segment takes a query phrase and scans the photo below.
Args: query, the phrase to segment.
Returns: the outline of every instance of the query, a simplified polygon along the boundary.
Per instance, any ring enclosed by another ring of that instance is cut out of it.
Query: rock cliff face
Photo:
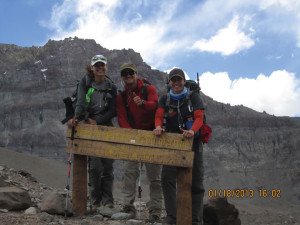
[[[13,45],[0,44],[0,146],[16,151],[62,160],[67,159],[65,151],[66,145],[65,136],[66,126],[60,122],[65,116],[63,98],[71,95],[78,80],[85,74],[85,65],[94,54],[102,54],[108,57],[108,74],[119,88],[122,89],[119,72],[119,68],[122,63],[131,61],[136,64],[140,77],[147,77],[158,90],[160,96],[165,90],[165,73],[152,69],[144,62],[140,55],[132,50],[109,50],[102,47],[93,40],[84,40],[76,38],[70,38],[60,41],[49,40],[44,47],[20,47]],[[212,127],[213,131],[209,144],[205,145],[204,150],[205,180],[207,194],[213,190],[236,189],[254,189],[255,198],[259,196],[259,189],[265,189],[270,190],[275,189],[280,191],[281,199],[300,202],[300,118],[276,117],[241,106],[232,106],[217,102],[203,94],[203,100],[206,106],[207,123]],[[266,196],[265,200],[277,200],[274,196]]]
[[[0,116],[1,114],[0,133],[1,137],[0,146],[15,150],[21,152],[25,152],[51,158],[58,158],[65,157],[65,142],[64,133],[66,126],[62,126],[59,121],[65,118],[65,107],[62,99],[71,95],[75,88],[77,82],[85,73],[85,66],[89,62],[91,57],[96,54],[102,54],[108,57],[108,74],[120,89],[121,83],[119,69],[122,63],[130,61],[136,63],[137,67],[141,77],[146,76],[155,84],[164,82],[164,73],[154,70],[144,63],[140,55],[132,50],[110,51],[100,46],[93,40],[70,39],[60,41],[49,41],[44,47],[36,47],[24,48],[12,45],[0,45],[0,97],[1,105]],[[162,92],[164,87],[160,85],[157,91]]]

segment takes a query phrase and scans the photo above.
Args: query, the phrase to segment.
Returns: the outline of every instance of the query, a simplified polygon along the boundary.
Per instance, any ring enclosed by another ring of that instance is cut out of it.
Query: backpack
[[[192,94],[195,93],[200,93],[201,87],[200,89],[199,83],[198,72],[197,74],[197,78],[198,82],[192,81],[194,80],[186,80],[186,82],[185,86],[187,89],[187,93],[186,98],[185,96],[187,102],[188,108],[190,112],[193,112],[193,107],[191,99]],[[208,141],[211,135],[212,131],[211,127],[206,124],[206,118],[205,113],[203,119],[203,124],[195,136],[196,137],[200,135],[200,140],[201,138],[202,143],[208,143]],[[170,87],[168,87],[168,91],[167,96],[165,107],[164,121],[163,122],[165,128],[167,118],[168,116],[168,112],[170,105],[171,98],[170,91]],[[199,131],[199,135],[198,133]]]
[[[124,90],[120,92],[122,93],[121,94],[123,99],[123,103],[126,109],[128,121],[131,127],[132,125],[133,127],[133,118],[131,113],[129,109],[127,98],[125,90]],[[141,89],[141,93],[145,101],[146,100],[147,102],[148,98],[147,87],[148,85],[152,85],[148,79],[146,78],[142,78],[143,84],[142,88]]]
[[[78,88],[80,81],[81,80],[77,80],[76,88],[71,96],[72,97],[67,97],[63,99],[63,101],[65,105],[66,110],[65,119],[62,120],[61,123],[64,124],[69,120],[73,118],[75,114],[75,109],[77,100]],[[87,109],[90,100],[90,96],[91,96],[94,90],[95,89],[91,87],[91,80],[89,76],[85,75],[85,79],[86,85],[85,83],[86,102],[86,106],[85,106]],[[113,82],[109,77],[105,75],[106,78],[112,82],[107,82],[108,85],[107,86],[105,90],[106,96],[112,92],[112,84]],[[77,119],[81,120],[86,119],[86,117],[89,115],[87,114]]]

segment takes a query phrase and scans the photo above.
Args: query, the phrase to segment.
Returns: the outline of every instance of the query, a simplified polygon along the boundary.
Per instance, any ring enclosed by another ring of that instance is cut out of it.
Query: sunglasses
[[[128,70],[126,71],[122,71],[121,74],[122,77],[126,77],[127,75],[131,75],[132,76],[136,73],[132,70]]]

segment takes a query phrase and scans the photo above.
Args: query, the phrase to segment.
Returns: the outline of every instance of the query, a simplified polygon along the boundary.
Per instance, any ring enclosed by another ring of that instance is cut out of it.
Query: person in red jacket
[[[131,63],[125,63],[120,68],[121,77],[125,85],[125,91],[117,95],[117,115],[119,124],[121,128],[126,128],[148,130],[154,130],[154,123],[155,113],[158,103],[158,96],[155,87],[149,84],[144,84],[143,80],[138,78],[137,70],[135,65]],[[149,222],[155,222],[160,219],[162,204],[161,172],[162,165],[145,163],[147,173],[147,177],[150,183],[150,200],[147,204],[149,211]],[[136,192],[136,183],[140,173],[141,163],[129,161],[124,161],[122,183],[123,183],[122,192],[124,200],[124,204],[123,211],[132,214],[132,218],[136,216],[136,210],[133,204],[135,200]],[[146,97],[142,90],[147,92]]]

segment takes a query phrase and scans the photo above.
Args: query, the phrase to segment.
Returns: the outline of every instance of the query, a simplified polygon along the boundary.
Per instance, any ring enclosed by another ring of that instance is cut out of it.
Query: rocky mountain
[[[24,48],[12,45],[0,45],[0,76],[1,118],[1,137],[0,146],[16,150],[17,151],[40,155],[51,158],[59,158],[64,157],[65,141],[64,135],[65,127],[60,124],[65,115],[65,107],[62,99],[71,95],[75,88],[77,82],[85,73],[85,66],[89,62],[91,57],[96,54],[102,54],[108,57],[108,74],[117,85],[121,88],[119,68],[122,63],[131,61],[137,64],[137,68],[140,72],[141,76],[147,76],[154,84],[163,82],[163,73],[156,70],[151,70],[150,66],[146,65],[143,61],[140,55],[132,50],[110,51],[100,46],[93,40],[81,40],[77,38],[73,39],[69,38],[62,41],[49,41],[44,47],[34,47]],[[158,88],[160,92],[164,89],[160,86]]]
[[[143,61],[142,57],[132,49],[126,50],[107,50],[93,40],[86,40],[75,38],[69,38],[59,41],[49,40],[43,47],[21,47],[13,45],[0,44],[0,146],[14,151],[31,154],[53,159],[67,160],[65,132],[67,127],[60,122],[65,116],[65,108],[62,99],[71,95],[78,80],[85,74],[85,66],[94,54],[104,54],[108,59],[108,74],[118,87],[122,89],[119,72],[119,68],[122,63],[131,61],[136,64],[140,77],[147,77],[158,90],[160,96],[165,90],[165,73],[153,69]],[[280,117],[257,112],[244,106],[232,106],[218,102],[202,93],[202,97],[206,107],[207,122],[213,129],[212,137],[204,149],[205,181],[207,195],[220,195],[217,197],[224,197],[224,190],[228,190],[239,189],[243,196],[233,196],[232,198],[248,201],[258,200],[279,202],[284,200],[300,203],[300,118]],[[255,196],[249,197],[244,196],[252,189]]]

